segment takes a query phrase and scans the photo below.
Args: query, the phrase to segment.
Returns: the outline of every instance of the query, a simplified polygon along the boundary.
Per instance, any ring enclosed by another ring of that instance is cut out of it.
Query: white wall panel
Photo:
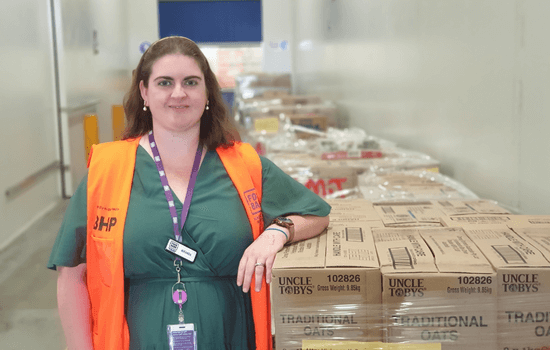
[[[128,31],[126,11],[128,4],[125,0],[107,1],[81,0],[58,0],[61,14],[59,24],[59,38],[60,82],[62,94],[62,109],[71,111],[63,114],[63,119],[67,126],[68,138],[64,144],[67,157],[66,161],[71,168],[71,178],[73,182],[68,190],[69,194],[76,188],[86,170],[86,157],[84,147],[82,118],[87,112],[98,116],[99,142],[113,141],[111,105],[122,104],[123,98],[129,86],[131,69],[128,63]],[[91,102],[98,102],[92,107],[75,111],[74,109]]]
[[[2,36],[0,43],[0,75],[2,79],[0,86],[0,110],[2,149],[0,153],[0,250],[46,210],[50,209],[56,202],[59,197],[59,179],[56,171],[51,172],[40,181],[36,182],[19,195],[8,198],[5,194],[6,190],[18,185],[25,179],[58,160],[56,117],[56,113],[50,21],[49,0],[23,0],[4,3],[0,6],[0,32]]]
[[[293,35],[294,14],[293,11],[294,1],[290,0],[279,0],[277,1],[266,1],[262,2],[262,41],[263,61],[262,70],[265,72],[276,73],[290,73],[292,69],[292,53],[294,44]]]
[[[519,139],[520,161],[518,165],[519,180],[519,200],[524,211],[531,212],[542,212],[548,214],[550,210],[550,185],[548,180],[550,172],[550,47],[547,33],[550,32],[550,27],[548,20],[550,13],[550,2],[542,0],[518,2],[517,22],[519,27],[518,44],[518,67],[520,80],[518,79],[518,92],[520,103],[516,107],[520,124],[519,131]]]
[[[544,136],[550,129],[549,83],[550,65],[547,37],[550,27],[546,19],[550,14],[550,2],[539,0],[427,1],[299,0],[295,7],[294,35],[296,49],[292,59],[297,93],[318,93],[335,101],[343,112],[349,115],[351,125],[363,127],[370,133],[398,142],[401,146],[425,152],[442,161],[442,171],[458,180],[482,197],[493,199],[520,212],[535,214],[550,214],[550,184],[546,179],[550,171],[550,143]]]
[[[159,29],[158,4],[156,0],[127,0],[127,12],[126,16],[127,20],[127,36],[129,55],[129,66],[132,70],[137,66],[142,54],[140,50],[140,45],[143,43],[152,43],[159,39]]]

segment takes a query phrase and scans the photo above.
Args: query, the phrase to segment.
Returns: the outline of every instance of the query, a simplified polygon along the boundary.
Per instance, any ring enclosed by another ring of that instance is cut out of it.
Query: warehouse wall
[[[20,184],[25,179],[58,160],[56,116],[55,91],[53,73],[53,61],[51,41],[49,1],[25,0],[9,3],[9,11],[0,11],[0,32],[4,34],[0,43],[0,74],[2,81],[0,88],[0,110],[2,149],[0,153],[0,251],[36,217],[51,209],[59,196],[59,182],[58,171],[49,172],[37,183],[18,195],[10,197],[6,196],[6,191]]]
[[[127,0],[106,1],[84,0],[58,0],[60,14],[58,23],[59,41],[60,87],[62,96],[61,107],[68,112],[63,113],[65,144],[66,161],[70,167],[69,182],[66,190],[70,196],[86,172],[86,152],[84,146],[83,116],[88,113],[96,114],[98,119],[99,142],[105,142],[113,140],[111,108],[113,104],[120,104],[129,84],[129,60],[127,24]],[[84,105],[89,105],[85,108],[79,108]]]
[[[528,214],[550,214],[550,140],[547,136],[550,126],[550,46],[546,37],[550,29],[550,2],[542,0],[427,1],[349,0],[301,0],[293,3],[294,20],[293,69],[297,93],[315,93],[334,100],[342,111],[349,114],[351,124],[366,129],[369,133],[395,141],[401,146],[425,152],[442,162],[442,172],[457,179],[482,197],[493,199],[518,212]]]
[[[34,222],[54,207],[61,200],[60,171],[54,170],[29,186],[26,191],[14,197],[5,196],[5,191],[12,188],[48,165],[60,160],[52,31],[57,33],[61,99],[64,153],[64,163],[70,167],[67,173],[67,194],[71,195],[74,188],[86,171],[82,117],[87,112],[97,113],[99,121],[99,138],[101,142],[112,140],[111,105],[120,103],[129,83],[130,69],[128,65],[127,0],[106,1],[82,0],[25,0],[4,4],[0,13],[0,26],[5,34],[0,45],[1,66],[0,70],[3,80],[0,97],[3,127],[2,137],[4,146],[1,158],[0,187],[2,191],[0,202],[0,251],[14,241]],[[82,109],[75,108],[90,101],[97,101],[94,106]],[[52,4],[55,9],[56,27],[52,26]]]

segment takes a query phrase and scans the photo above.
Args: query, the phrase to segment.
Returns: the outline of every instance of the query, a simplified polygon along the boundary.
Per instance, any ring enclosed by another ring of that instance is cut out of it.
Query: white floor
[[[0,349],[5,350],[62,350],[66,347],[57,311],[56,290],[56,283],[57,273],[46,268],[47,261],[58,230],[61,224],[67,201],[63,201],[50,213],[45,217],[37,222],[19,238],[16,242],[0,253]]]

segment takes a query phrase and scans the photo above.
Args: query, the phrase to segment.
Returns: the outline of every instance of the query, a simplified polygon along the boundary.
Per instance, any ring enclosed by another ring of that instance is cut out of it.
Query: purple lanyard
[[[174,204],[174,200],[172,195],[160,156],[152,131],[149,131],[149,140],[151,149],[154,156],[154,160],[158,170],[160,178],[168,204],[173,223],[174,234],[177,241],[181,243],[182,239],[178,222],[177,211]],[[194,161],[186,195],[183,205],[181,216],[181,227],[182,229],[186,221],[192,197],[197,175],[202,157],[202,148],[199,144]],[[181,261],[179,257],[175,259]]]

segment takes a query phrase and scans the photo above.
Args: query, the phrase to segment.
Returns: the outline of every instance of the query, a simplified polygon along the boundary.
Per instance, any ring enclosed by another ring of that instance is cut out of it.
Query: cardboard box
[[[538,249],[549,262],[550,260],[550,226],[545,227],[516,227],[511,229]]]
[[[366,159],[379,158],[383,157],[382,151],[378,150],[355,150],[353,151],[343,151],[325,152],[321,155],[321,159],[326,160],[339,160],[343,159],[347,160],[356,159]]]
[[[323,132],[327,130],[328,122],[327,116],[316,114],[292,114],[287,116],[292,124],[301,126],[310,129],[314,131],[318,131]],[[300,138],[306,138],[315,137],[317,136],[306,132],[297,132],[296,135]]]
[[[535,228],[539,227],[540,228],[550,228],[550,215],[515,215],[510,217],[510,220],[506,224],[507,226],[513,228],[518,227],[529,228],[527,227]]]
[[[480,251],[461,229],[452,228],[378,229],[374,228],[373,234],[380,261],[383,284],[382,296],[386,326],[385,341],[393,343],[442,343],[442,349],[458,349],[485,350],[496,349],[496,334],[497,330],[496,313],[496,276],[490,264]]]
[[[441,174],[419,171],[395,172],[378,171],[374,169],[373,173],[367,173],[361,179],[360,187],[366,198],[376,202],[385,201],[419,201],[424,200],[424,201],[444,199],[444,200],[451,199],[478,198],[474,194],[462,185]]]
[[[550,226],[550,216],[544,215],[475,215],[453,216],[442,216],[442,222],[445,226],[452,227],[480,227],[498,225],[505,225],[509,227],[541,227]]]
[[[239,74],[235,77],[236,83],[239,88],[243,88],[246,87],[250,88],[257,87],[278,87],[291,88],[291,78],[290,74],[286,73],[275,73],[253,72]]]
[[[272,293],[272,311],[274,320],[276,349],[302,349],[302,339],[333,339],[363,341],[381,341],[380,299],[381,295],[380,280],[380,271],[369,222],[355,222],[349,225],[333,224],[320,236],[290,245],[278,253],[273,270]]]
[[[384,227],[380,217],[373,208],[372,202],[362,199],[325,199],[331,206],[330,220],[331,224],[338,222],[347,222],[347,223],[363,221],[377,221],[377,227]]]
[[[321,97],[313,95],[290,95],[286,96],[282,96],[280,97],[283,105],[299,105],[318,104],[322,103],[322,101]]]
[[[251,113],[250,117],[251,117],[255,132],[261,132],[276,133],[280,131],[285,122],[285,119],[288,118],[292,124],[320,132],[326,132],[328,125],[328,116],[317,114],[289,114],[273,115],[261,113]],[[297,131],[296,136],[300,138],[318,137],[314,134],[305,132]]]
[[[430,226],[443,226],[441,223],[441,218],[443,215],[431,202],[427,201],[428,202],[407,202],[385,203],[374,203],[373,207],[380,216],[383,222],[386,227],[407,227]]]
[[[355,188],[357,185],[357,172],[355,169],[347,167],[339,167],[313,166],[306,170],[293,168],[291,169],[282,169],[288,174],[308,188],[323,198],[328,195],[342,190]]]
[[[468,215],[512,215],[509,211],[501,207],[494,201],[479,199],[481,200],[469,200],[451,199],[449,200],[432,200],[431,202],[441,211],[447,216]]]
[[[274,116],[270,117],[253,118],[254,131],[259,132],[275,133],[279,132],[280,126],[281,124],[278,117]]]
[[[550,345],[550,263],[536,247],[504,225],[491,227],[487,226],[476,228],[465,228],[465,232],[477,245],[495,268],[497,273],[498,319],[498,349],[535,349]]]
[[[323,101],[322,104],[292,105],[275,104],[261,107],[250,111],[250,117],[253,118],[270,117],[274,116],[279,117],[281,114],[285,116],[287,115],[304,114],[308,115],[310,114],[327,116],[328,122],[328,126],[332,126],[334,127],[338,125],[338,112],[336,106],[329,101]],[[273,96],[272,98],[280,98],[281,94],[277,96]]]

